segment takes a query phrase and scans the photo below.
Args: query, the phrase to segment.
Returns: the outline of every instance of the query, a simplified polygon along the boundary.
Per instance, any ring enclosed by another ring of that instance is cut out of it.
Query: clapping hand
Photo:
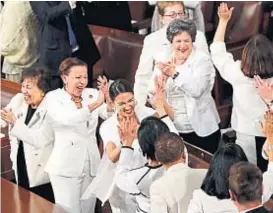
[[[173,77],[176,72],[175,67],[171,62],[164,63],[162,62],[158,62],[157,61],[156,66],[162,73],[162,75],[164,75],[168,77]]]
[[[254,76],[254,85],[258,90],[258,92],[260,96],[267,105],[269,105],[273,98],[273,87],[272,83],[271,85],[267,82],[263,81],[258,75],[256,76]]]
[[[234,7],[233,7],[229,9],[228,8],[227,4],[225,3],[221,3],[219,7],[218,8],[218,13],[219,21],[221,21],[227,23],[230,19],[232,15],[232,13],[234,9]]]
[[[108,111],[113,111],[114,109],[114,104],[110,97],[109,92],[109,83],[106,77],[104,76],[99,76],[97,80],[98,89],[102,91],[104,95],[106,102],[108,106]]]
[[[12,109],[7,109],[3,108],[5,109],[1,110],[1,119],[8,123],[8,124],[12,124],[14,125],[16,121],[16,118],[14,114],[11,110]]]
[[[159,76],[155,76],[154,82],[155,88],[155,93],[153,99],[148,100],[149,104],[156,110],[160,117],[166,114],[164,107],[165,98],[166,94],[165,93],[166,85],[166,81],[167,77],[163,75]]]
[[[127,146],[131,147],[133,142],[137,135],[137,131],[139,126],[136,120],[132,117],[122,117],[119,123],[118,130],[121,142],[123,146]]]
[[[268,110],[265,115],[265,120],[264,124],[261,124],[261,129],[264,134],[265,134],[266,138],[267,138],[265,143],[263,147],[263,149],[266,153],[269,158],[269,159],[273,159],[273,112],[272,110]]]

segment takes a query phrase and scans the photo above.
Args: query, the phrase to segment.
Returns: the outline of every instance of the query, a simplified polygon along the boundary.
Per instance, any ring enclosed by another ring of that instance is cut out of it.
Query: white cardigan
[[[228,53],[224,42],[215,42],[210,45],[212,59],[214,64],[218,70],[222,78],[231,84],[233,88],[233,105],[231,121],[231,126],[234,130],[244,134],[255,136],[259,136],[264,137],[264,135],[261,131],[259,127],[259,121],[263,121],[264,117],[264,113],[267,109],[266,105],[260,97],[257,90],[253,84],[253,79],[246,77],[243,73],[240,67],[241,65],[241,61],[234,61],[232,54]],[[272,82],[273,78],[268,79],[268,81]]]
[[[189,121],[197,135],[204,137],[209,135],[213,133],[219,129],[220,118],[219,117],[214,100],[212,97],[211,92],[214,84],[215,76],[215,70],[211,61],[210,57],[205,53],[194,48],[191,54],[185,63],[182,67],[176,65],[177,72],[179,72],[178,76],[175,80],[168,78],[166,86],[167,101],[169,91],[173,86],[180,87],[184,91],[185,95],[184,97],[187,114]],[[172,53],[167,51],[158,53],[156,57],[156,61],[161,61],[163,62],[170,61],[172,57]],[[154,79],[156,75],[161,75],[161,71],[159,69],[155,68],[149,83],[148,91],[150,92],[154,90]]]

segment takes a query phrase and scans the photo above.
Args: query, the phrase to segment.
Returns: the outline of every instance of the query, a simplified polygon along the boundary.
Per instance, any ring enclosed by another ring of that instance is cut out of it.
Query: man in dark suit
[[[248,162],[239,162],[231,167],[230,171],[229,180],[229,190],[231,199],[237,208],[239,213],[268,213],[268,212],[272,213],[273,211],[269,211],[264,208],[262,204],[263,184],[263,176],[261,170],[256,166]]]
[[[73,56],[73,57],[77,57],[85,61],[88,65],[89,73],[88,72],[89,84],[90,87],[92,80],[92,67],[100,59],[100,54],[97,48],[91,33],[88,28],[85,19],[84,5],[80,2],[70,1],[40,1],[42,2],[31,1],[31,6],[39,21],[41,26],[40,45],[41,62],[49,68],[52,72],[52,78],[54,87],[61,87],[62,85],[58,70],[61,63],[65,58]]]

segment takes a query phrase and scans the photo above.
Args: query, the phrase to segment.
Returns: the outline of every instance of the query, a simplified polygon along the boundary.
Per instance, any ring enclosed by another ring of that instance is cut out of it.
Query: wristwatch
[[[179,73],[180,72],[176,72],[172,78],[174,80],[178,77]]]

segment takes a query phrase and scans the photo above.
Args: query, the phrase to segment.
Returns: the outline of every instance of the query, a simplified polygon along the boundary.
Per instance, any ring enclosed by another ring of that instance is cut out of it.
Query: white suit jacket
[[[47,114],[46,105],[43,99],[38,107],[32,117],[28,125],[25,125],[25,121],[29,105],[25,103],[23,93],[19,93],[15,95],[7,106],[7,108],[11,109],[15,115],[17,119],[14,125],[9,127],[9,133],[11,149],[10,157],[12,162],[12,167],[15,172],[16,180],[17,178],[17,156],[19,144],[19,140],[22,140],[24,144],[24,151],[26,164],[30,187],[33,187],[50,182],[48,176],[44,169],[50,155],[53,147],[54,137],[54,133],[49,121],[49,118]]]
[[[208,136],[218,130],[219,126],[220,120],[216,106],[211,94],[215,79],[215,70],[211,61],[210,56],[199,50],[194,47],[192,53],[182,67],[177,66],[176,71],[180,73],[174,81],[172,78],[168,78],[166,85],[166,96],[168,102],[169,92],[173,87],[177,87],[181,88],[184,92],[185,105],[189,121],[196,134],[202,137]],[[156,61],[170,61],[173,54],[167,51],[158,53],[155,57]],[[148,90],[150,92],[154,90],[154,79],[156,75],[161,75],[161,71],[159,69],[155,68],[149,83]]]
[[[188,205],[191,199],[194,190],[200,188],[203,180],[207,171],[206,169],[192,169],[182,163],[174,165],[167,170],[161,178],[152,183],[150,190],[151,204],[151,213],[186,213]]]
[[[187,213],[237,213],[238,211],[236,207],[233,202],[229,199],[226,199],[220,200],[215,196],[210,196],[207,194],[201,189],[196,189],[193,194],[193,197],[188,207]],[[267,202],[270,198],[273,193],[273,163],[269,163],[268,168],[268,169],[263,175],[263,184],[264,188],[262,200],[263,203]]]
[[[107,116],[107,112],[106,105],[102,105],[91,113],[88,108],[88,105],[96,101],[98,96],[98,90],[87,88],[83,90],[82,96],[83,100],[82,102],[83,108],[77,109],[75,103],[71,100],[71,96],[63,89],[57,89],[47,94],[45,98],[48,104],[48,113],[50,117],[55,135],[54,149],[45,170],[52,174],[65,176],[68,177],[79,177],[82,173],[86,159],[90,161],[90,175],[95,176],[100,159],[100,156],[97,144],[96,135],[95,135],[98,122],[98,117],[100,116],[105,119]]]
[[[150,77],[151,79],[153,68],[154,70],[155,56],[160,52],[165,52],[167,51],[172,52],[172,48],[170,43],[167,39],[166,35],[167,25],[161,29],[145,37],[142,51],[137,71],[136,70],[134,89],[135,97],[141,104],[145,104],[148,92],[148,84]],[[206,53],[209,54],[208,49],[206,38],[203,32],[197,31],[196,39],[194,43],[197,49]]]
[[[231,126],[234,130],[244,134],[255,136],[259,136],[264,137],[264,135],[261,131],[259,127],[259,121],[264,121],[264,113],[267,109],[266,105],[260,97],[257,90],[253,84],[254,80],[245,76],[241,69],[241,61],[234,61],[232,54],[226,51],[226,46],[224,42],[215,42],[210,45],[212,61],[218,70],[222,78],[231,84],[233,89],[233,106],[231,120]],[[271,78],[266,80],[273,83],[273,78]],[[251,99],[251,106],[249,103]]]

